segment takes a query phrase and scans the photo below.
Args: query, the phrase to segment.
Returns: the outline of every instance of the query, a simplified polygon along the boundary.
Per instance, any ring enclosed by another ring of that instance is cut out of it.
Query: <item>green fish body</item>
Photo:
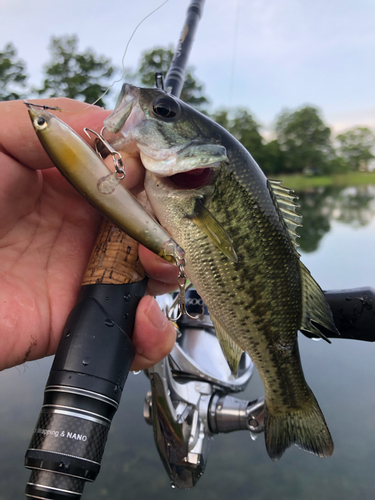
[[[302,263],[296,250],[295,230],[301,219],[296,213],[293,194],[277,182],[268,180],[246,149],[223,128],[182,102],[157,89],[138,89],[128,86],[135,96],[131,111],[122,123],[129,123],[131,114],[139,116],[124,132],[127,142],[137,145],[146,168],[145,189],[152,207],[161,224],[185,251],[186,273],[207,305],[219,340],[232,371],[236,373],[242,352],[247,351],[254,363],[265,386],[265,441],[269,456],[276,461],[292,443],[323,458],[333,453],[333,442],[319,406],[303,375],[298,348],[297,336],[299,328],[315,336],[323,336],[317,325],[336,331],[328,305],[321,290]],[[119,131],[109,122],[113,132]]]

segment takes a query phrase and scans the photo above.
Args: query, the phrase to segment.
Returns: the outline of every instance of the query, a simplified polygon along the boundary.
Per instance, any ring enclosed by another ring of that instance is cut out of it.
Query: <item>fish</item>
[[[32,124],[42,145],[54,164],[60,172],[82,196],[86,198],[99,212],[131,237],[167,261],[177,264],[183,260],[184,252],[169,235],[149,214],[130,192],[117,179],[115,173],[110,171],[105,164],[88,144],[73,130],[64,122],[46,110],[46,106],[34,105],[25,101]]]
[[[319,405],[303,374],[297,338],[299,329],[312,337],[325,338],[324,329],[337,332],[329,306],[321,289],[302,262],[297,250],[297,229],[301,224],[301,216],[297,213],[294,193],[277,181],[268,180],[249,152],[226,130],[179,99],[159,89],[139,88],[125,83],[114,111],[104,122],[120,148],[137,148],[146,170],[145,189],[148,199],[159,222],[185,251],[186,273],[207,305],[220,344],[233,374],[237,372],[243,352],[247,352],[253,361],[263,382],[265,391],[265,444],[269,457],[276,462],[292,444],[321,457],[331,456],[334,448],[332,438]]]

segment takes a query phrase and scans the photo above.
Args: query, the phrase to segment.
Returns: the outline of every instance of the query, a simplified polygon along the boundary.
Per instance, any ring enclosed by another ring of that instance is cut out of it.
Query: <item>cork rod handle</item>
[[[145,272],[140,262],[138,255],[138,243],[107,220],[103,219],[88,265],[82,281],[82,285],[102,284],[127,284],[142,281],[145,277]]]

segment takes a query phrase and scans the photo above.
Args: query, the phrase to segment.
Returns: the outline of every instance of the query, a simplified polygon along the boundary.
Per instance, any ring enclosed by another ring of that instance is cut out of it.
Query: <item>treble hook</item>
[[[180,319],[183,314],[187,315],[190,319],[197,320],[201,318],[205,314],[204,305],[202,307],[202,312],[197,315],[193,315],[189,314],[186,308],[186,291],[190,289],[193,285],[192,283],[186,284],[187,278],[184,270],[186,262],[183,258],[178,265],[179,269],[178,282],[179,288],[179,292],[173,303],[170,308],[167,309],[167,316],[169,320],[175,322]],[[170,314],[171,310],[177,305],[178,307],[178,312],[177,317],[173,318]]]
[[[106,140],[102,135],[102,133],[105,127],[102,128],[100,134],[95,131],[87,127],[83,129],[87,136],[91,139],[89,132],[90,132],[96,136],[95,143],[95,149],[97,154],[102,158],[102,156],[98,149],[98,143],[101,142],[108,150],[113,159],[114,165],[118,180],[124,179],[125,175],[125,171],[123,163],[121,154],[112,147]]]

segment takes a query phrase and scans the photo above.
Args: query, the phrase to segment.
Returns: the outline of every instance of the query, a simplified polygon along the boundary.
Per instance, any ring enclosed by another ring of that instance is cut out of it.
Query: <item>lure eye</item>
[[[166,97],[161,97],[154,102],[153,107],[153,112],[159,117],[166,119],[172,119],[176,117],[179,113],[179,105],[174,99]]]
[[[39,116],[34,120],[34,124],[35,126],[38,130],[42,130],[46,128],[47,126],[47,121],[43,116]]]

